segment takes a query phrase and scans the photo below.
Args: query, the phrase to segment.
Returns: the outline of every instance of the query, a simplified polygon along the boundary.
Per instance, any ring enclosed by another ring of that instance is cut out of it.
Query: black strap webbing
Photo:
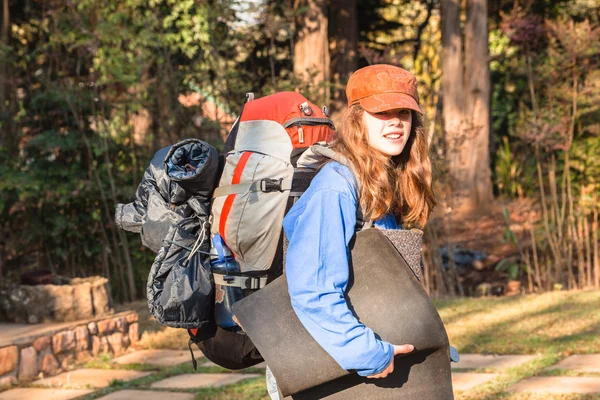
[[[290,193],[290,197],[300,197],[308,188],[312,180],[316,175],[318,171],[312,170],[300,171],[302,170],[295,170],[292,181],[292,185]]]

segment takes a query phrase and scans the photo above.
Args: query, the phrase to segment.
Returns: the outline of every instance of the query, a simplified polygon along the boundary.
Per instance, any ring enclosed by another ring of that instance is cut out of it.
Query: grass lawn
[[[434,302],[446,326],[451,344],[463,353],[530,354],[552,353],[571,354],[600,353],[600,291],[559,291],[541,294],[505,297],[471,298],[440,300]]]
[[[458,395],[457,400],[494,400],[498,399],[517,400],[595,400],[600,399],[600,395],[512,395],[504,391],[512,384],[531,376],[546,376],[556,374],[566,374],[551,369],[552,365],[570,354],[600,353],[600,291],[559,291],[542,294],[504,297],[449,299],[438,299],[434,302],[445,324],[452,345],[462,353],[503,354],[528,354],[537,356],[533,361],[508,370],[495,380]]]
[[[538,356],[533,360],[515,368],[509,369],[492,381],[457,395],[457,400],[600,400],[600,395],[564,395],[560,396],[514,395],[505,392],[510,385],[531,376],[570,375],[550,368],[554,363],[571,354],[600,353],[600,291],[558,291],[543,294],[503,297],[448,299],[436,299],[434,302],[445,324],[452,345],[462,353],[503,354],[529,354]],[[138,346],[145,348],[162,348],[183,349],[188,347],[186,330],[165,328],[156,323],[148,313],[144,301],[122,305],[118,310],[135,309],[139,313],[142,338]],[[207,389],[194,391],[197,399],[230,399],[234,400],[257,399],[267,399],[263,378],[257,378],[221,389]],[[156,375],[122,385],[129,387],[146,387],[152,382],[174,374],[191,371],[191,367],[187,365],[162,370]],[[226,370],[212,368],[202,372],[225,372]],[[118,389],[118,386],[105,389],[104,394]]]

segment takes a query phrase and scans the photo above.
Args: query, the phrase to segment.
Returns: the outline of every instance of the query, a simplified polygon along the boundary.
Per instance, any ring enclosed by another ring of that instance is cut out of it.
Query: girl
[[[388,65],[373,65],[358,70],[350,77],[347,87],[348,108],[342,118],[337,137],[330,145],[338,153],[346,157],[351,168],[332,160],[324,165],[307,190],[285,217],[283,224],[289,243],[286,264],[288,287],[293,309],[304,326],[317,342],[346,370],[355,370],[359,375],[371,378],[384,378],[394,370],[394,355],[413,352],[412,344],[388,343],[380,340],[373,331],[359,322],[350,310],[344,296],[349,277],[349,246],[361,214],[376,227],[384,229],[399,229],[401,225],[424,225],[435,203],[431,187],[431,171],[426,134],[422,124],[415,76],[400,68]]]

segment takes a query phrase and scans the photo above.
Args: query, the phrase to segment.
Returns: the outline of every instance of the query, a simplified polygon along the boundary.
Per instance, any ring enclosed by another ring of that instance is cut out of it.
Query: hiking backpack
[[[221,155],[209,144],[197,139],[188,139],[160,150],[155,154],[140,183],[133,203],[116,205],[115,220],[119,228],[141,234],[143,244],[157,253],[149,273],[146,292],[149,312],[163,325],[187,329],[190,337],[189,348],[194,342],[211,361],[230,369],[244,368],[261,362],[262,358],[250,340],[231,318],[231,306],[234,302],[259,289],[282,274],[284,261],[282,220],[285,214],[310,183],[317,170],[312,168],[295,168],[298,159],[313,143],[330,140],[335,129],[325,107],[319,108],[296,92],[282,92],[254,100],[252,93],[248,94],[240,115],[231,130]]]
[[[284,257],[282,220],[286,212],[306,189],[317,171],[313,169],[296,169],[296,162],[305,150],[317,142],[330,140],[334,132],[334,126],[325,107],[319,108],[296,92],[280,92],[255,100],[252,94],[248,94],[240,115],[230,132],[223,151],[223,168],[218,187],[214,190],[211,210],[210,235],[212,244],[211,261],[215,290],[216,330],[208,340],[202,329],[188,329],[191,343],[196,343],[206,357],[217,364],[230,369],[241,369],[261,362],[262,358],[250,340],[234,322],[222,316],[223,310],[229,310],[232,303],[261,288],[282,274]]]

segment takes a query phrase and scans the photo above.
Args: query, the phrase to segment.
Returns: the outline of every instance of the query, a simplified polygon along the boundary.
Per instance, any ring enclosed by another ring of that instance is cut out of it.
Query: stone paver
[[[453,369],[478,369],[482,368],[505,369],[515,367],[536,358],[532,355],[491,355],[469,354],[460,354],[460,359],[458,363],[452,363],[451,365]]]
[[[218,367],[220,366],[210,361],[208,361],[198,366],[209,368],[207,367]],[[263,361],[263,362],[248,368],[260,368],[264,369],[267,367],[267,363]]]
[[[34,385],[56,387],[87,387],[102,388],[110,385],[113,380],[117,380],[128,381],[146,376],[151,374],[151,372],[145,372],[129,370],[114,370],[92,369],[81,369],[63,373],[59,375],[32,382]]]
[[[478,385],[484,383],[493,379],[499,376],[499,374],[483,373],[452,373],[452,379],[453,389],[456,391],[464,391],[469,390]]]
[[[242,380],[252,378],[260,377],[263,375],[257,374],[218,373],[197,373],[195,374],[186,374],[175,376],[156,382],[151,385],[152,388],[181,389],[188,389],[212,387],[218,387],[235,383]]]
[[[67,400],[76,398],[93,392],[95,390],[88,389],[76,390],[54,389],[30,388],[16,388],[0,393],[0,400],[31,400],[35,399],[52,400]]]
[[[562,394],[585,394],[600,393],[600,378],[594,377],[574,377],[554,376],[552,377],[532,377],[519,382],[508,389],[508,391],[516,393],[522,393],[526,392],[535,393]]]
[[[164,399],[173,400],[193,400],[195,396],[193,393],[183,393],[160,391],[138,390],[121,390],[102,397],[96,400],[166,400]]]
[[[189,350],[163,350],[155,349],[153,350],[141,350],[113,359],[113,363],[124,364],[149,364],[159,366],[170,366],[189,362],[191,365],[192,361]],[[201,350],[195,350],[194,353],[196,360],[203,357]]]
[[[564,359],[555,365],[550,367],[549,369],[566,369],[578,372],[593,373],[600,373],[600,354],[594,354],[592,355],[576,355],[570,356]]]

